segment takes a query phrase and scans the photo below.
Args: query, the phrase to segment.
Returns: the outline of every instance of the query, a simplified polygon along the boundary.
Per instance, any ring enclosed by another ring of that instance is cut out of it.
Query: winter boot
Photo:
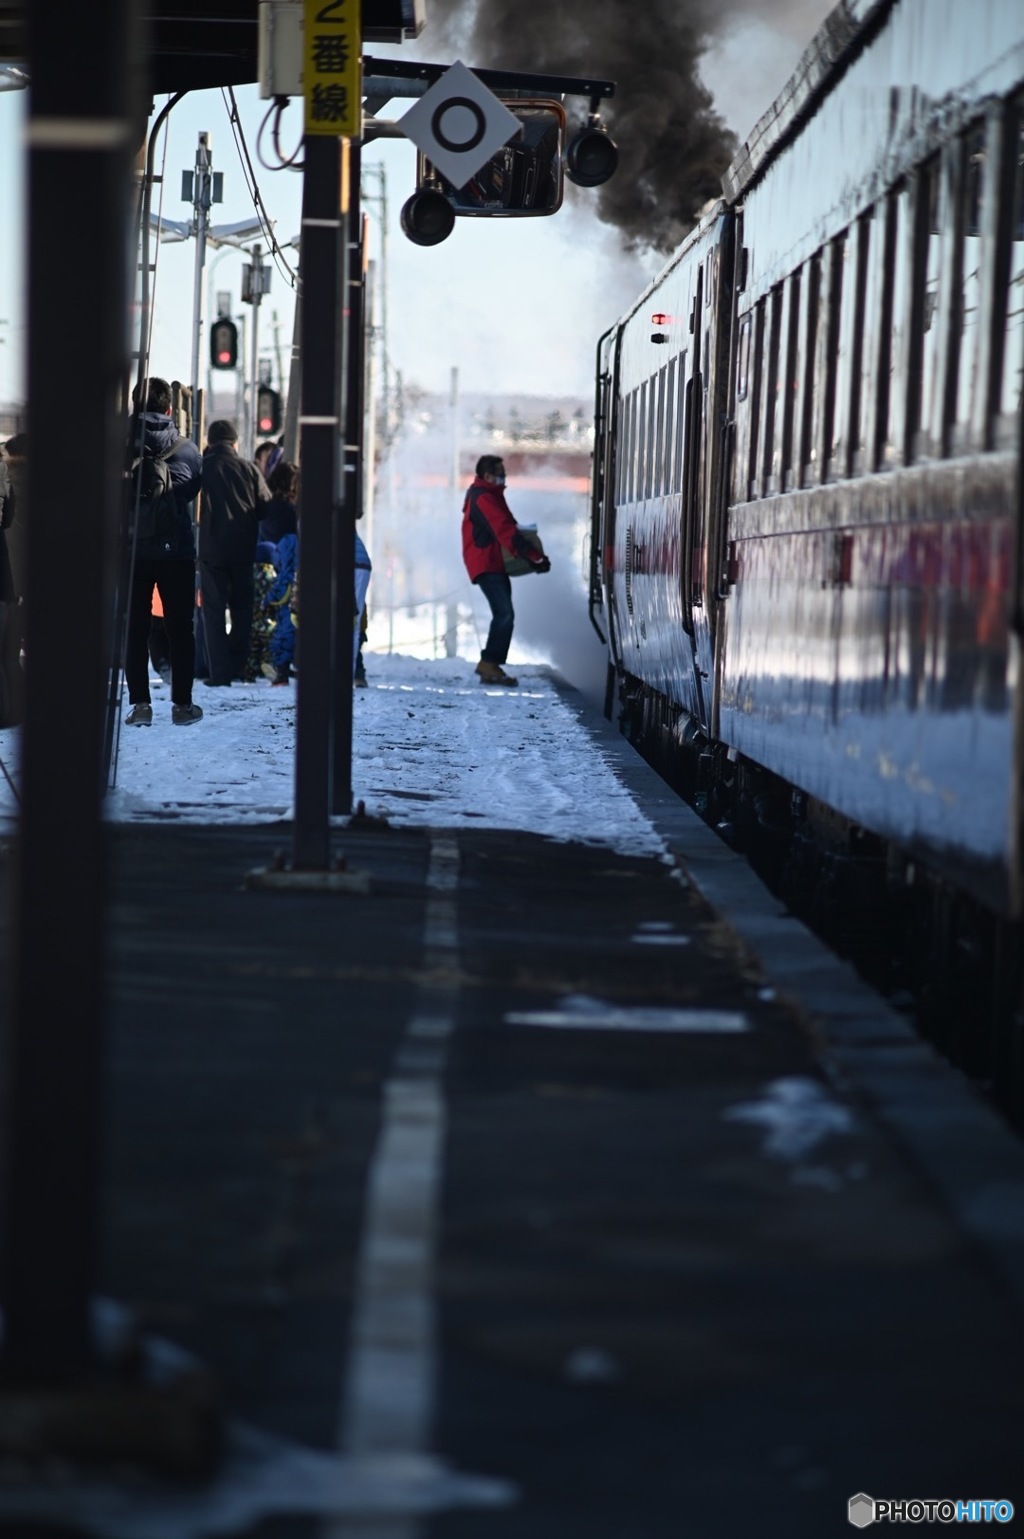
[[[510,687],[516,687],[518,683],[517,679],[505,673],[501,666],[481,659],[475,670],[484,684],[499,685]]]

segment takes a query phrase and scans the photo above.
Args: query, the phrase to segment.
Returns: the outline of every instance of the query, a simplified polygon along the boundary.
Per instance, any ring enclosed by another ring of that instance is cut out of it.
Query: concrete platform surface
[[[339,829],[338,848],[368,879],[366,893],[251,889],[245,879],[288,843],[286,827],[114,827],[101,1296],[138,1321],[149,1354],[202,1363],[224,1386],[227,1458],[214,1481],[184,1488],[131,1469],[0,1466],[0,1525],[4,1532],[160,1539],[226,1534],[268,1539],[730,1539],[751,1534],[808,1539],[847,1532],[850,1497],[1024,1501],[1024,1158],[1019,1141],[976,1094],[796,922],[603,723],[588,721],[595,745],[664,836],[666,856],[636,858],[523,830]]]

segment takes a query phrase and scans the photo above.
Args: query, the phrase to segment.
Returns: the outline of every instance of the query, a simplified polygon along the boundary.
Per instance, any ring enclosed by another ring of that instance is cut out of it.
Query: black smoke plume
[[[602,108],[602,117],[619,146],[618,172],[596,193],[598,217],[618,230],[626,250],[671,252],[693,227],[703,204],[720,193],[721,176],[736,150],[737,138],[717,112],[699,73],[700,60],[717,34],[744,14],[764,13],[763,0],[474,0],[429,0],[430,33],[464,50],[462,57],[472,67],[509,69],[615,80],[617,92]],[[805,0],[776,0],[771,9],[772,25],[791,31],[800,26]],[[575,110],[584,114],[589,103],[580,99]]]

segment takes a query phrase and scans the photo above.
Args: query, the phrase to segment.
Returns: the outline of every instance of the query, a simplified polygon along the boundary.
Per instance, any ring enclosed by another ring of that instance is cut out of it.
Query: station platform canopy
[[[141,9],[148,30],[149,88],[152,95],[254,82],[257,78],[259,0],[218,0],[214,7],[206,0],[144,0]],[[368,43],[399,43],[412,40],[423,27],[423,0],[362,0],[363,39]],[[0,61],[15,63],[28,57],[28,5],[41,4],[43,0],[0,0]]]

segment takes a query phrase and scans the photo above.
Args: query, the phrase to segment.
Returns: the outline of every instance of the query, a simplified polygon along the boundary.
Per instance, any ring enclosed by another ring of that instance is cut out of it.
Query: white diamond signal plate
[[[487,161],[522,128],[518,119],[461,61],[456,61],[399,121],[398,125],[444,177],[456,188],[462,188]]]

